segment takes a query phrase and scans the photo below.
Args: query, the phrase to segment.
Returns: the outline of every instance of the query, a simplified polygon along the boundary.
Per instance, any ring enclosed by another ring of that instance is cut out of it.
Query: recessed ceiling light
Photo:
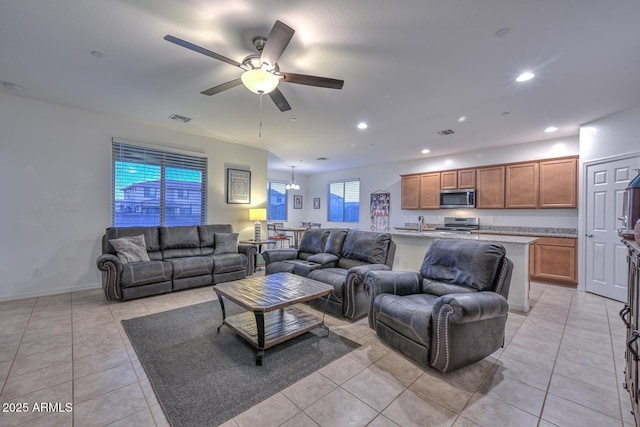
[[[292,117],[290,119],[291,122],[295,122],[297,119],[298,118]]]
[[[535,74],[527,71],[521,74],[516,78],[516,82],[524,82],[533,79],[535,76]]]
[[[466,116],[461,116],[456,120],[460,123],[464,122],[467,118]]]
[[[557,127],[551,126],[549,127],[548,127],[543,131],[547,133],[552,133],[557,131],[558,129]]]
[[[367,128],[368,128],[368,124],[365,122],[360,122],[359,124],[358,122],[357,128],[361,130],[363,130]]]
[[[421,152],[422,154],[426,154],[430,153],[430,150],[425,148],[426,149],[422,149]]]

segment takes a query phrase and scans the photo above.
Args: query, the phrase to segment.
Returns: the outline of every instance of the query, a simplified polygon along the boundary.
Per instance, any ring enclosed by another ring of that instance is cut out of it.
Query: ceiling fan
[[[267,38],[259,36],[253,38],[253,43],[259,53],[246,56],[241,63],[191,43],[167,34],[163,39],[196,52],[238,67],[244,70],[242,75],[238,78],[203,91],[200,93],[210,96],[243,84],[251,91],[258,94],[268,94],[280,111],[289,111],[291,107],[282,93],[277,87],[280,81],[311,86],[336,89],[342,89],[344,81],[336,79],[284,72],[280,70],[277,62],[292,38],[295,30],[278,20],[277,19]]]

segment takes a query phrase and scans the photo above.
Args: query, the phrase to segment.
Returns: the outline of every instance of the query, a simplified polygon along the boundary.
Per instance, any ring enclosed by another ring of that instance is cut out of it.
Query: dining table
[[[287,226],[285,227],[278,227],[277,226],[276,231],[285,232],[285,233],[289,232],[293,233],[294,241],[294,247],[298,249],[299,242],[304,231],[308,229],[310,227],[292,226]]]

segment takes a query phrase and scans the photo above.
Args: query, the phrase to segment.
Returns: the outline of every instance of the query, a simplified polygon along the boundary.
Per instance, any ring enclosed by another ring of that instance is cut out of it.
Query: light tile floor
[[[349,322],[326,316],[333,331],[360,342],[361,347],[225,423],[226,427],[251,426],[515,426],[634,426],[627,392],[622,388],[624,363],[625,330],[618,316],[622,303],[567,288],[533,283],[530,293],[532,308],[528,314],[511,312],[508,320],[506,346],[481,362],[446,375],[419,367],[380,342],[364,320]],[[122,328],[121,320],[215,299],[210,287],[124,302],[106,302],[100,290],[86,291],[0,303],[0,375],[2,411],[0,415],[0,426],[163,426],[168,425],[148,380]],[[60,403],[59,407],[40,412],[32,410],[35,402]],[[64,412],[66,403],[72,403],[72,412]]]

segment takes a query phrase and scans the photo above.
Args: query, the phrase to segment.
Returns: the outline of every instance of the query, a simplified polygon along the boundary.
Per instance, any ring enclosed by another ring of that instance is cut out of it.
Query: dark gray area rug
[[[124,327],[170,424],[175,427],[182,426],[217,426],[356,348],[358,344],[333,333],[327,334],[326,329],[319,328],[267,350],[261,367],[255,365],[255,348],[223,325],[218,335],[215,331],[222,321],[221,309],[217,300],[141,317],[122,321]],[[225,300],[227,315],[238,313],[243,309]]]

